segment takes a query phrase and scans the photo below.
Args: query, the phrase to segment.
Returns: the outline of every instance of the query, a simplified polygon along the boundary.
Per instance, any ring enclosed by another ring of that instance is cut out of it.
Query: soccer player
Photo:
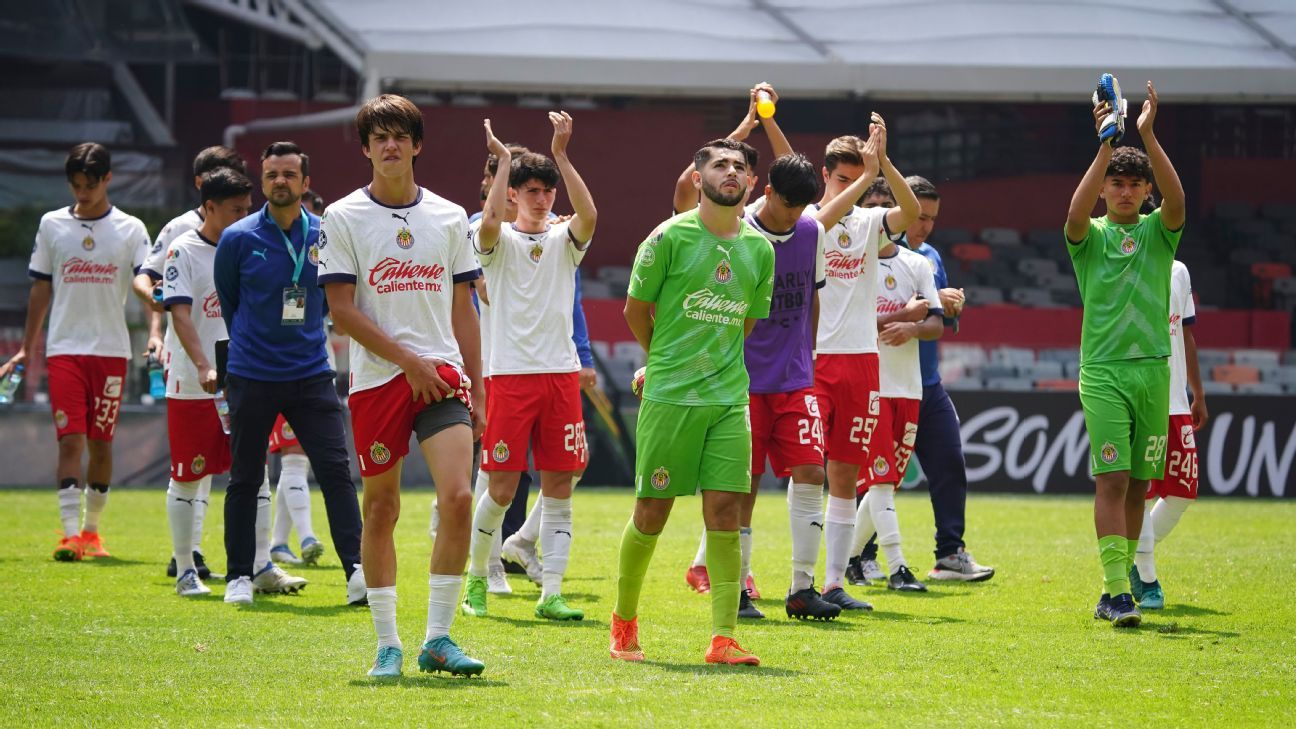
[[[778,157],[769,169],[769,180],[757,212],[747,214],[746,221],[772,244],[775,255],[775,273],[769,318],[758,320],[745,342],[745,361],[749,379],[752,443],[751,496],[745,499],[740,524],[741,562],[739,574],[750,580],[752,502],[768,458],[776,477],[791,477],[787,495],[792,542],[792,575],[784,606],[789,617],[831,619],[840,614],[840,606],[823,600],[812,584],[822,531],[824,453],[821,422],[814,392],[813,354],[818,306],[818,290],[825,284],[824,263],[825,232],[821,224],[803,212],[818,193],[817,169],[803,156],[794,154]],[[750,587],[743,586],[738,617],[764,617],[751,601]]]
[[[475,240],[491,299],[490,386],[481,464],[489,479],[488,497],[478,501],[473,521],[472,544],[463,611],[468,615],[485,616],[487,563],[495,534],[513,497],[530,448],[541,477],[541,527],[542,593],[534,615],[551,620],[583,620],[584,612],[566,605],[560,586],[568,562],[572,539],[572,480],[588,463],[580,394],[580,363],[572,337],[575,271],[591,244],[597,220],[595,203],[567,154],[573,123],[567,112],[550,112],[548,117],[553,126],[552,159],[530,152],[514,161],[508,149],[492,135],[488,136],[488,149],[500,159]],[[565,181],[575,214],[569,221],[555,225],[548,222],[559,181]],[[504,225],[505,196],[517,204],[517,222]]]
[[[1157,93],[1149,80],[1146,100],[1136,123],[1147,153],[1131,147],[1118,148],[1102,138],[1097,154],[1072,197],[1064,230],[1084,307],[1080,360],[1080,395],[1091,446],[1091,466],[1096,482],[1094,518],[1105,586],[1095,609],[1095,618],[1108,619],[1117,627],[1136,627],[1142,619],[1131,594],[1129,575],[1140,535],[1148,481],[1164,474],[1170,382],[1170,335],[1162,322],[1168,322],[1172,264],[1186,218],[1185,193],[1171,162],[1155,136],[1153,126],[1157,110]],[[1096,129],[1113,110],[1119,112],[1119,100],[1108,97],[1093,109]],[[1163,197],[1161,208],[1142,216],[1139,208],[1151,193],[1154,179]],[[1106,215],[1090,219],[1090,212],[1099,197],[1105,202]]]
[[[400,508],[400,477],[411,434],[416,437],[436,486],[441,521],[430,564],[426,633],[418,659],[420,671],[480,675],[485,665],[465,655],[450,635],[470,538],[472,442],[483,426],[481,412],[471,404],[481,399],[479,330],[468,284],[481,274],[470,247],[465,210],[416,184],[412,167],[423,146],[423,116],[417,107],[406,98],[386,93],[363,104],[356,117],[357,133],[373,170],[371,182],[328,207],[319,241],[321,279],[333,317],[351,338],[350,403],[354,440],[364,486],[363,558],[369,604],[378,639],[377,655],[369,676],[400,676],[404,657],[396,623],[396,556],[393,535]]]
[[[1203,427],[1208,417],[1194,337],[1190,328],[1196,321],[1189,270],[1182,262],[1174,261],[1172,268],[1169,327],[1171,339],[1170,375],[1170,411],[1165,475],[1153,479],[1147,493],[1145,513],[1138,546],[1130,576],[1132,594],[1142,609],[1160,609],[1164,607],[1164,594],[1158,579],[1154,553],[1155,546],[1169,535],[1189,506],[1196,501],[1198,484],[1198,456],[1194,433]],[[1186,395],[1189,388],[1192,393],[1191,405]]]
[[[922,392],[918,342],[938,339],[943,332],[943,315],[930,266],[922,255],[888,240],[879,253],[877,300],[879,383],[880,406],[869,450],[871,462],[859,471],[858,489],[865,493],[857,508],[852,554],[857,553],[875,533],[885,554],[889,570],[887,588],[905,591],[926,591],[925,587],[912,574],[903,555],[894,492],[903,478],[914,449],[919,428],[919,411]]]
[[[107,190],[112,177],[110,150],[94,142],[74,146],[65,160],[65,173],[75,204],[44,214],[39,225],[29,265],[30,289],[22,348],[0,367],[0,379],[6,376],[36,349],[47,313],[51,313],[45,351],[51,405],[58,443],[57,492],[63,536],[52,555],[57,561],[77,561],[85,557],[109,557],[98,531],[107,501],[112,472],[112,443],[131,352],[124,311],[132,277],[149,250],[148,232],[141,221],[111,205]],[[82,457],[88,451],[89,457],[83,482]]]
[[[199,228],[183,232],[169,243],[164,260],[163,303],[172,316],[169,332],[177,345],[170,348],[170,364],[167,382],[167,420],[171,459],[171,476],[165,500],[177,571],[176,593],[185,597],[211,594],[202,582],[193,555],[198,554],[195,510],[202,493],[209,492],[212,476],[228,471],[231,447],[214,402],[217,379],[215,360],[216,341],[227,337],[214,282],[213,267],[217,244],[224,229],[246,216],[250,207],[252,183],[242,174],[228,167],[203,174],[200,187],[202,223]]]
[[[347,580],[347,604],[361,604],[365,600],[364,577],[360,564],[361,518],[350,470],[343,415],[328,357],[324,324],[324,297],[317,287],[319,219],[307,212],[300,201],[309,184],[309,158],[292,142],[275,142],[263,150],[261,180],[266,206],[224,230],[214,260],[215,282],[230,338],[225,392],[229,405],[232,460],[225,504],[225,540],[227,563],[225,602],[250,604],[254,591],[289,590],[284,574],[269,558],[269,487],[266,478],[266,446],[276,418],[282,414],[290,423],[313,464],[324,498],[334,549],[341,560]]]
[[[170,329],[163,335],[165,307],[154,296],[163,279],[166,256],[170,243],[184,233],[195,230],[204,224],[205,214],[201,204],[170,220],[158,234],[139,272],[133,280],[132,290],[148,310],[148,343],[145,355],[159,358],[164,368],[169,370],[172,350],[181,346]],[[247,172],[244,160],[236,151],[218,145],[205,148],[195,156],[192,167],[194,187],[200,191],[204,174],[220,169],[227,168],[246,176]],[[201,549],[204,522],[209,503],[211,479],[202,479],[198,486],[198,492],[193,498],[193,561],[200,579],[205,580],[212,576]],[[167,577],[178,577],[176,556],[172,555],[167,567]]]
[[[829,142],[823,171],[826,188],[837,195],[822,201],[815,215],[827,230],[826,285],[820,293],[819,331],[815,367],[815,392],[825,433],[828,491],[824,530],[826,553],[823,598],[848,610],[869,610],[871,606],[848,595],[843,587],[856,523],[856,482],[861,468],[872,465],[878,453],[871,443],[883,415],[879,389],[877,310],[878,259],[881,237],[893,238],[904,232],[920,213],[919,203],[886,153],[886,125],[880,116],[873,113],[868,140],[860,144],[857,137],[842,137]],[[897,193],[899,207],[863,209],[854,207],[880,170]],[[889,442],[885,433],[878,437]]]
[[[734,637],[740,594],[740,552],[738,528],[743,498],[750,490],[751,443],[749,379],[743,360],[743,340],[759,320],[769,315],[775,264],[773,246],[740,216],[740,208],[747,197],[747,144],[721,138],[705,144],[695,155],[694,183],[704,196],[698,209],[669,218],[638,248],[625,308],[626,322],[647,354],[647,370],[637,430],[635,508],[623,534],[619,555],[618,595],[611,621],[610,655],[615,659],[638,661],[645,658],[638,639],[639,598],[647,568],[676,497],[702,491],[702,512],[708,531],[707,556],[712,614],[712,641],[704,659],[709,663],[759,665],[759,658],[740,647]]]
[[[918,342],[922,379],[922,400],[919,411],[917,438],[913,450],[927,479],[935,524],[935,564],[928,574],[929,580],[984,581],[994,576],[994,568],[978,564],[965,548],[964,533],[967,481],[958,415],[940,380],[938,342],[933,339]],[[918,175],[905,178],[918,199],[921,209],[919,217],[905,232],[903,244],[927,258],[933,272],[946,327],[956,326],[965,304],[964,291],[948,286],[948,278],[939,252],[928,242],[940,209],[939,193],[933,184]],[[876,539],[871,539],[859,556],[852,558],[846,575],[851,584],[870,584],[870,579],[884,579],[888,576],[878,567]],[[886,180],[878,178],[865,193],[862,207],[894,207],[895,203]]]

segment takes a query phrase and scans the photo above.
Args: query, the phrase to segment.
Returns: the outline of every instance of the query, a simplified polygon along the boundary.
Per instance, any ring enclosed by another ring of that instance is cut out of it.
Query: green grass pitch
[[[767,620],[742,622],[737,637],[765,663],[758,669],[707,666],[708,600],[687,590],[682,578],[701,534],[700,499],[680,499],[648,575],[640,619],[646,664],[613,663],[607,655],[608,617],[614,603],[617,542],[633,501],[629,491],[579,489],[575,503],[576,535],[565,595],[588,614],[583,624],[549,624],[532,618],[537,589],[514,575],[512,596],[491,596],[488,619],[456,618],[453,637],[488,666],[480,680],[418,674],[415,659],[425,620],[430,491],[408,492],[398,534],[400,627],[407,654],[404,679],[380,684],[364,677],[375,650],[368,611],[344,606],[343,575],[330,549],[321,567],[292,570],[312,580],[301,596],[260,596],[249,609],[224,605],[219,584],[207,599],[179,599],[163,572],[169,549],[162,491],[114,491],[102,531],[115,558],[68,564],[51,562],[58,513],[52,490],[0,491],[0,569],[5,597],[0,603],[0,674],[7,696],[0,704],[0,726],[714,726],[718,725],[935,726],[1196,726],[1291,725],[1296,651],[1296,503],[1205,499],[1191,510],[1161,550],[1159,565],[1168,608],[1146,614],[1142,629],[1120,632],[1090,617],[1100,586],[1089,499],[972,495],[967,540],[979,560],[1000,570],[992,582],[976,585],[933,584],[927,595],[901,595],[878,588],[851,588],[852,593],[875,604],[877,611],[820,624],[789,621],[780,602],[788,581],[788,531],[782,494],[762,497],[756,511],[754,567]],[[897,498],[907,555],[920,577],[931,567],[931,511],[925,493]],[[221,498],[214,494],[204,544],[214,568],[223,569]],[[315,493],[315,522],[326,526],[322,501]]]

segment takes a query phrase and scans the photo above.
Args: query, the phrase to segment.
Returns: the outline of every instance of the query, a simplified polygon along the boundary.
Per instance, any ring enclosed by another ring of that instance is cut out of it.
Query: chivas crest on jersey
[[[727,283],[732,280],[733,276],[732,268],[728,260],[721,260],[716,269],[715,274],[715,280],[719,283]]]

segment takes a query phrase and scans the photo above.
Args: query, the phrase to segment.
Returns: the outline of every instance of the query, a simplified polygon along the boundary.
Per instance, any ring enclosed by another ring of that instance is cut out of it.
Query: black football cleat
[[[812,586],[798,591],[787,596],[785,603],[786,613],[789,618],[821,620],[832,620],[840,615],[842,608],[838,605],[825,601]]]

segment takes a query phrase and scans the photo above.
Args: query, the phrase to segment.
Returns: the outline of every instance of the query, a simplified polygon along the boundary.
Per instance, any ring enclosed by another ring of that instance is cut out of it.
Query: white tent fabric
[[[406,88],[437,90],[692,95],[728,94],[761,79],[774,83],[784,95],[840,97],[1046,99],[1069,98],[1092,85],[1099,71],[1115,72],[1132,89],[1152,77],[1166,99],[1290,100],[1296,97],[1296,3],[1291,0],[1141,0],[1135,3],[1092,0],[572,0],[544,3],[499,0],[489,3],[422,2],[418,0],[306,0],[362,53],[368,76]]]

